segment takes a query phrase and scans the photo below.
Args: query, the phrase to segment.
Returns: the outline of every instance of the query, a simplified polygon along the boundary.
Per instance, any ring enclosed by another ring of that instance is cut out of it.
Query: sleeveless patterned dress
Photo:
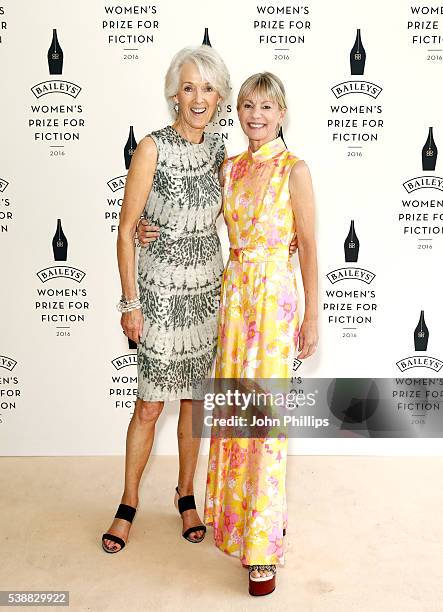
[[[228,159],[223,165],[224,187],[223,210],[230,241],[230,256],[223,274],[215,374],[216,378],[287,379],[291,377],[299,330],[298,297],[294,270],[289,259],[289,247],[295,228],[295,221],[290,201],[289,174],[298,158],[287,150],[281,137],[265,144],[253,153],[249,150],[242,154]],[[287,437],[259,438],[218,438],[213,435],[210,444],[204,521],[213,526],[215,544],[224,552],[239,557],[243,565],[284,564],[283,531],[287,522],[285,488]]]
[[[221,207],[221,193],[218,173],[225,156],[225,148],[220,136],[205,133],[203,143],[194,144],[183,138],[171,125],[150,134],[157,146],[158,160],[151,190],[145,206],[144,216],[160,228],[159,238],[140,249],[138,263],[138,284],[144,322],[143,334],[137,348],[138,372],[138,388],[137,397],[147,401],[159,401],[192,398],[192,386],[210,375],[215,355],[221,278],[223,267],[220,241],[216,229],[216,219]]]

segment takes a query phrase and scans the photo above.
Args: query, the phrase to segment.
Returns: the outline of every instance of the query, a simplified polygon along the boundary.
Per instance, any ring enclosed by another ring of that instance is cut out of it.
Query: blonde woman
[[[127,178],[118,232],[117,251],[122,293],[120,305],[122,327],[126,335],[137,343],[138,373],[138,390],[134,413],[127,431],[125,482],[123,495],[113,522],[102,538],[103,550],[115,554],[125,546],[138,503],[139,483],[153,444],[156,423],[166,400],[180,400],[180,412],[177,431],[180,467],[174,501],[183,519],[183,537],[195,544],[204,538],[206,529],[197,514],[193,492],[193,481],[200,441],[192,437],[191,401],[193,385],[210,375],[215,354],[220,287],[223,266],[220,243],[214,223],[222,205],[218,171],[226,155],[221,137],[205,133],[205,128],[217,111],[217,105],[229,95],[230,81],[226,66],[216,51],[207,46],[182,48],[174,57],[165,78],[165,96],[175,116],[174,123],[152,133],[140,141],[133,156]],[[135,279],[135,250],[134,239],[138,220],[142,214],[150,219],[152,226],[148,226],[148,246],[141,250],[138,265],[138,284]]]
[[[296,349],[301,350],[297,357],[304,360],[315,352],[318,340],[317,321],[317,267],[314,231],[314,197],[309,170],[306,163],[288,150],[278,134],[286,112],[285,88],[279,78],[269,72],[250,76],[242,85],[238,95],[237,107],[240,124],[249,141],[248,151],[227,159],[222,167],[223,211],[229,234],[230,256],[223,274],[215,374],[217,378],[238,379],[290,378]],[[213,435],[210,448],[205,513],[205,524],[213,525],[215,543],[222,551],[240,558],[242,564],[249,568],[249,594],[266,595],[275,589],[276,566],[283,563],[283,537],[287,522],[285,486],[287,438],[218,438]],[[295,230],[297,234],[299,256],[305,300],[305,309],[301,325],[295,274],[289,258],[288,248]]]

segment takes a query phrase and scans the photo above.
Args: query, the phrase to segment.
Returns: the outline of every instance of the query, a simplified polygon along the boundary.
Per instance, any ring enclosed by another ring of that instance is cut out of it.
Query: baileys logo
[[[357,280],[367,284],[371,284],[376,275],[371,271],[358,267],[347,266],[331,271],[326,275],[331,284],[333,284],[345,280]],[[348,233],[344,242],[344,257],[346,263],[354,263],[358,261],[360,242],[356,233],[354,220],[351,221]]]
[[[17,364],[17,361],[8,356],[0,355],[0,367],[8,370],[11,371],[14,369]]]
[[[137,354],[127,354],[116,357],[111,362],[113,366],[116,370],[120,370],[128,366],[137,365]]]
[[[58,79],[53,79],[41,82],[31,87],[31,91],[37,99],[48,94],[57,93],[68,95],[73,98],[77,98],[82,89],[79,85],[69,81]],[[50,75],[61,75],[63,68],[63,51],[58,40],[57,30],[53,28],[53,34],[51,43],[47,53],[49,72]]]
[[[132,160],[133,155],[137,146],[137,142],[135,138],[133,125],[129,126],[129,132],[128,137],[125,144],[123,148],[123,154],[124,162],[126,170],[129,170],[130,164]],[[114,193],[119,190],[124,189],[126,182],[127,175],[126,174],[120,175],[107,181],[107,184],[110,190]]]
[[[86,273],[79,269],[69,266],[52,266],[41,270],[36,273],[41,282],[43,283],[56,278],[66,278],[79,283],[84,279]],[[57,225],[55,233],[52,240],[52,247],[54,259],[56,261],[66,261],[67,259],[68,241],[62,227],[61,219],[57,219]]]
[[[429,127],[425,142],[421,151],[421,164],[423,172],[435,172],[438,153],[438,149],[434,137],[434,131],[433,127]],[[443,191],[443,177],[424,175],[411,178],[405,181],[403,184],[404,189],[409,193],[421,189],[435,189]]]
[[[443,366],[443,361],[434,357],[427,355],[413,355],[399,360],[396,364],[400,371],[403,372],[408,369],[420,367],[429,369],[436,372],[439,372]],[[423,353],[427,351],[429,338],[430,337],[429,330],[426,324],[424,314],[424,310],[421,310],[419,320],[413,334],[414,348],[416,353]]]
[[[345,81],[333,86],[331,90],[337,99],[349,94],[364,94],[376,99],[382,91],[382,87],[372,82],[358,79],[354,79]],[[355,41],[350,53],[350,69],[351,75],[363,75],[366,61],[366,51],[363,45],[361,37],[361,30],[357,29]]]

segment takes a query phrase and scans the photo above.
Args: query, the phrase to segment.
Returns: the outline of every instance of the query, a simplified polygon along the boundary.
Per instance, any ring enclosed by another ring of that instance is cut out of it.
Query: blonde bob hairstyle
[[[244,100],[252,98],[254,94],[258,94],[271,101],[276,102],[281,110],[287,110],[286,94],[284,86],[281,80],[275,75],[269,72],[264,72],[262,73],[257,73],[247,78],[243,83],[240,88],[237,99],[237,110],[244,101]]]
[[[229,73],[225,64],[218,52],[207,45],[185,47],[176,53],[171,62],[165,77],[165,85],[164,90],[165,96],[172,113],[174,106],[174,102],[173,97],[177,94],[180,84],[180,74],[183,64],[187,62],[193,62],[199,71],[201,78],[211,84],[219,94],[223,101],[227,101],[231,89]]]

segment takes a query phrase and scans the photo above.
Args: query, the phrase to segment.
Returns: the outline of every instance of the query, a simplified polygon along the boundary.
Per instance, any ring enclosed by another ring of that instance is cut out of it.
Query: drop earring
[[[218,113],[221,113],[221,109],[222,111],[220,104],[217,104],[217,109]]]
[[[179,110],[179,104],[177,103],[174,104],[174,109],[177,114],[178,114]]]

